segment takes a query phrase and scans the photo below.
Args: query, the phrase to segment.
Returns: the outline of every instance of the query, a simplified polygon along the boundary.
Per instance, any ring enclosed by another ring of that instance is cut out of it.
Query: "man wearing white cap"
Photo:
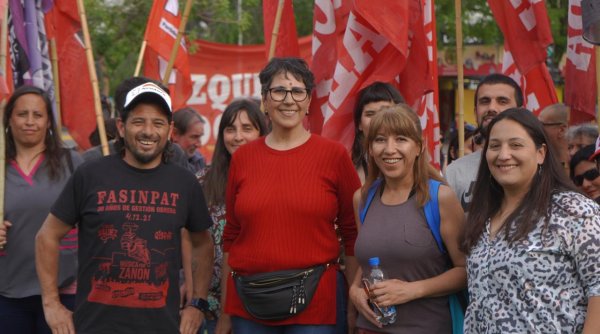
[[[202,191],[193,174],[178,165],[166,163],[165,151],[172,124],[171,99],[164,89],[152,81],[131,88],[126,96],[124,105],[117,123],[122,153],[87,162],[78,168],[53,206],[36,239],[36,265],[42,289],[42,297],[46,320],[54,333],[196,333],[209,304],[205,300],[212,269],[213,243],[208,229],[211,224]],[[59,241],[76,224],[79,235],[79,257],[78,284],[75,313],[71,314],[59,301],[57,284],[58,260],[57,256]],[[181,266],[181,228],[189,230],[193,245],[193,300],[179,311],[179,270]]]

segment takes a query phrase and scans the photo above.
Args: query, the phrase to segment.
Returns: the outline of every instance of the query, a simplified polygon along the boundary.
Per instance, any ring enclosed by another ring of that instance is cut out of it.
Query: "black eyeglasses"
[[[593,168],[589,170],[588,170],[582,174],[573,176],[573,180],[575,185],[580,187],[583,183],[584,179],[589,181],[593,181],[594,180],[600,176],[600,171],[599,173],[598,169]]]
[[[278,87],[268,89],[270,96],[273,101],[280,102],[284,101],[286,98],[288,93],[290,93],[292,98],[296,102],[301,102],[307,99],[310,92],[304,88],[294,87],[290,90],[284,89],[286,88]]]

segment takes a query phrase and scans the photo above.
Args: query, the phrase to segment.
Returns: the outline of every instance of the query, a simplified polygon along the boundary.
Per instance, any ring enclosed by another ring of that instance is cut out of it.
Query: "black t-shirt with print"
[[[87,162],[78,168],[51,209],[51,213],[67,224],[79,225],[79,261],[77,299],[74,320],[77,333],[178,333],[179,321],[179,269],[181,265],[181,228],[185,227],[192,232],[208,229],[211,224],[201,187],[191,172],[173,164],[162,164],[152,169],[138,169],[128,165],[118,154],[100,159]]]

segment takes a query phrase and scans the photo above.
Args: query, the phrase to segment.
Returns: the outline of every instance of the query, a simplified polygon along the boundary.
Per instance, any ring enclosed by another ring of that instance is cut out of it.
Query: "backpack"
[[[439,210],[438,193],[441,182],[429,178],[429,192],[430,198],[423,208],[428,226],[431,231],[439,249],[444,254],[448,253],[441,238],[440,226],[441,220]],[[464,315],[467,298],[466,290],[448,296],[452,322],[452,330],[453,334],[463,334]],[[377,190],[384,179],[378,178],[370,187],[368,191],[364,207],[360,209],[359,214],[361,225],[363,224],[369,207],[373,200]]]

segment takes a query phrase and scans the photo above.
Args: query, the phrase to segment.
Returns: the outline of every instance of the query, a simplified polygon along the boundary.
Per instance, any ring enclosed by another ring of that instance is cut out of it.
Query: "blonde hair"
[[[423,207],[429,199],[429,193],[428,180],[433,179],[444,182],[439,173],[429,162],[429,156],[425,148],[420,121],[418,117],[411,107],[405,104],[397,104],[384,109],[378,113],[371,120],[368,133],[367,132],[364,144],[365,152],[369,152],[369,149],[377,136],[382,133],[404,136],[414,141],[419,148],[420,153],[416,158],[413,168],[414,189],[416,193],[416,200],[419,207]],[[368,155],[368,173],[364,184],[361,190],[363,204],[366,199],[368,190],[377,179],[381,177],[385,181],[380,170],[371,154]]]

